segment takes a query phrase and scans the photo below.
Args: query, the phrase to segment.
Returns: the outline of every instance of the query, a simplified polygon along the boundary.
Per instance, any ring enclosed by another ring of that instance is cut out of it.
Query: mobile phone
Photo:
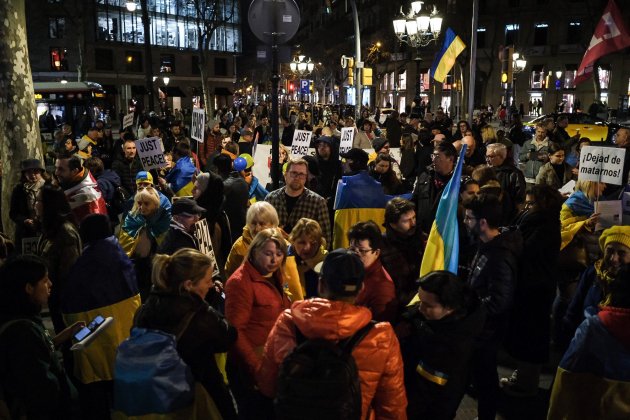
[[[88,325],[84,327],[75,334],[74,335],[74,339],[80,342],[88,337],[100,326],[105,322],[105,318],[98,314]]]

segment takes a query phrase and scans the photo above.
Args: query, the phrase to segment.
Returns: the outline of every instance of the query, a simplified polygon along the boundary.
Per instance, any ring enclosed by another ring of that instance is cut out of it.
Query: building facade
[[[130,107],[145,105],[148,98],[145,86],[145,66],[150,66],[161,109],[189,109],[200,104],[203,98],[197,50],[199,42],[194,2],[177,0],[146,0],[149,17],[150,33],[145,33],[139,1],[135,0],[138,7],[133,13],[127,10],[125,0],[28,0],[27,5],[27,27],[30,60],[34,82],[76,81],[81,71],[84,80],[101,84],[105,91],[100,106],[111,114],[127,113]],[[236,76],[236,55],[242,51],[240,9],[238,0],[226,0],[221,24],[217,27],[209,41],[211,53],[208,79],[217,107],[231,102]],[[144,50],[145,36],[150,39],[152,62],[147,64]],[[168,75],[168,85],[163,78]]]

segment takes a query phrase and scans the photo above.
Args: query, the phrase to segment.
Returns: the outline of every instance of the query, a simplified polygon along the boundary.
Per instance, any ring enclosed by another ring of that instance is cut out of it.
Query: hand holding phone
[[[71,350],[77,350],[81,349],[86,346],[97,336],[106,328],[110,325],[113,320],[112,317],[105,318],[101,315],[97,315],[88,325],[82,328],[73,335],[73,337],[77,342],[71,347]]]

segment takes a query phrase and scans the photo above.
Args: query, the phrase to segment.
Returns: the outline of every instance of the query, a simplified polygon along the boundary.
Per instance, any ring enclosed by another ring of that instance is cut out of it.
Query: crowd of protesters
[[[423,115],[392,112],[382,125],[364,111],[359,120],[330,111],[312,117],[298,110],[282,117],[280,188],[261,184],[254,172],[255,145],[272,142],[268,108],[263,105],[219,110],[216,122],[207,125],[203,143],[192,142],[182,121],[141,115],[115,139],[100,120],[83,135],[64,125],[54,137],[52,174],[35,158],[21,161],[22,178],[12,192],[9,214],[16,227],[13,239],[2,235],[0,251],[0,417],[36,419],[100,419],[133,417],[115,400],[117,348],[142,330],[158,330],[176,337],[176,350],[197,383],[191,417],[234,419],[311,418],[306,413],[329,413],[331,418],[422,419],[453,419],[466,392],[477,398],[479,419],[495,419],[499,392],[526,399],[538,394],[541,369],[549,361],[552,347],[564,354],[550,397],[549,418],[628,418],[630,413],[624,400],[629,394],[630,226],[621,224],[603,228],[594,203],[599,200],[619,200],[628,190],[630,129],[619,129],[614,147],[626,148],[622,186],[578,180],[573,191],[563,196],[558,189],[577,177],[580,149],[591,140],[566,134],[566,118],[539,123],[533,138],[527,138],[517,113],[510,126],[497,131],[479,114],[472,125],[465,121],[454,123],[441,108]],[[295,379],[285,366],[302,347],[319,339],[349,347],[360,386],[359,405],[348,409],[345,392],[322,401],[323,389],[300,390],[286,385]],[[435,271],[419,278],[420,266],[442,193],[452,178],[460,151],[465,144],[458,212],[459,272]],[[337,184],[345,177],[371,177],[388,197],[381,220],[355,220],[350,229],[340,229],[335,217]],[[142,167],[134,140],[156,136],[162,144],[169,166],[148,172]],[[113,317],[115,323],[82,350],[70,351],[73,335],[98,315]],[[311,130],[314,156],[291,157],[289,150],[295,129]],[[516,368],[509,377],[499,378],[496,359],[501,348],[514,359]],[[344,154],[339,151],[341,127],[355,127],[353,148]],[[213,253],[210,257],[197,229],[205,218]],[[45,329],[41,313],[45,307],[53,320],[54,338]],[[332,249],[340,234],[348,247]],[[598,385],[586,393],[588,380]],[[353,415],[340,418],[336,409]]]

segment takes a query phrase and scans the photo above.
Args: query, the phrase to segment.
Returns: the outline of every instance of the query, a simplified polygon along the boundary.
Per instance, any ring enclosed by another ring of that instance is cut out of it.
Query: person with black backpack
[[[274,399],[275,419],[358,420],[368,418],[372,411],[377,419],[406,419],[407,400],[403,376],[403,364],[399,344],[391,325],[387,322],[373,323],[370,310],[353,304],[363,285],[365,270],[359,257],[347,249],[337,249],[328,254],[316,268],[320,275],[319,292],[321,297],[297,302],[279,316],[268,338],[256,376],[258,387],[263,394]]]

